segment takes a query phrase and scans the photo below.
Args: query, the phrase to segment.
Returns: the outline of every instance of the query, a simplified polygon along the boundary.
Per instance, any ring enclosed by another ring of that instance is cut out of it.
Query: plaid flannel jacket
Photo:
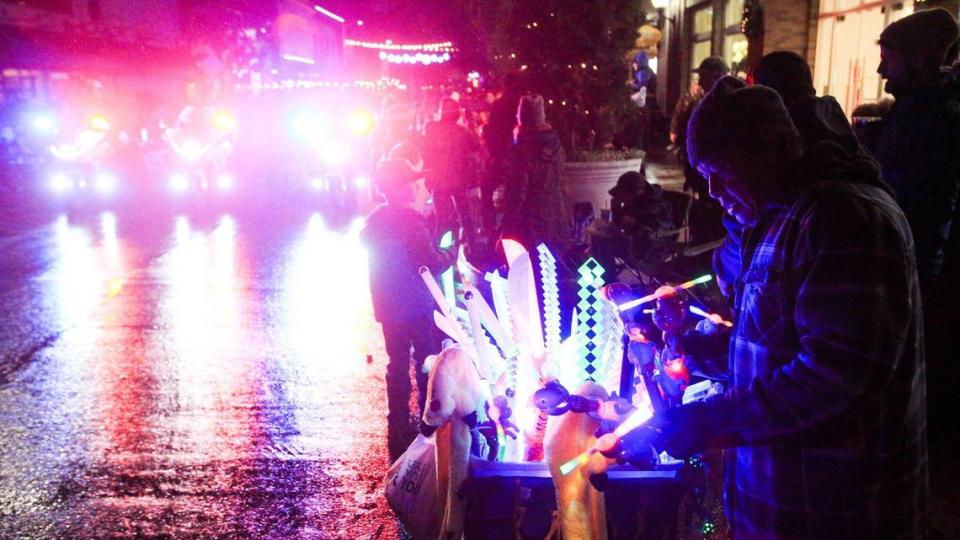
[[[708,406],[713,440],[732,447],[725,452],[726,507],[735,538],[921,538],[927,488],[925,390],[921,304],[911,234],[905,217],[889,194],[874,185],[822,180],[804,189],[791,203],[771,209],[757,226],[746,231],[741,248],[742,269],[736,283],[735,305],[736,323],[730,342],[730,392]]]

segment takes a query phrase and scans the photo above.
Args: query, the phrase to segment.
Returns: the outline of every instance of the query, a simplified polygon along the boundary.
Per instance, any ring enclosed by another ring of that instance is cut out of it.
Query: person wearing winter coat
[[[416,419],[423,413],[427,389],[427,375],[422,369],[426,356],[439,352],[441,340],[431,316],[436,304],[419,274],[419,267],[426,266],[435,276],[450,264],[450,256],[439,250],[428,229],[425,218],[411,207],[416,199],[417,182],[424,174],[416,170],[406,160],[394,159],[382,162],[374,176],[374,186],[386,197],[386,203],[377,208],[367,219],[361,240],[368,250],[370,286],[375,318],[382,326],[386,351],[389,357],[386,373],[388,412],[388,445],[392,459],[398,457],[405,449],[415,431],[409,406],[411,391],[409,374],[412,348],[419,409]]]
[[[698,360],[694,344],[682,339],[690,371],[720,370],[727,380],[727,391],[704,401],[666,410],[623,438],[619,456],[630,461],[649,454],[650,443],[678,458],[709,448],[724,448],[725,507],[733,538],[772,539],[924,538],[927,486],[925,367],[919,285],[910,226],[869,157],[851,153],[830,140],[805,148],[779,95],[765,86],[750,86],[730,77],[721,79],[694,112],[689,124],[689,159],[708,180],[710,193],[743,228],[742,265],[734,285],[734,325],[718,362]]]
[[[511,150],[510,174],[505,191],[506,205],[504,223],[504,236],[522,242],[529,250],[544,241],[555,254],[563,253],[570,244],[570,227],[565,201],[565,188],[563,174],[565,153],[557,133],[546,120],[543,97],[534,93],[521,98],[517,114],[518,126],[514,143]]]
[[[880,164],[882,177],[893,189],[897,200],[910,222],[914,237],[921,284],[926,300],[933,295],[943,262],[944,252],[956,208],[960,178],[960,84],[940,67],[948,61],[946,54],[958,39],[957,22],[949,12],[938,8],[915,13],[889,25],[880,36],[881,62],[876,71],[886,80],[885,90],[895,96],[895,102],[883,121],[883,128],[873,154]]]
[[[839,103],[831,96],[817,96],[814,88],[811,70],[806,61],[796,53],[785,51],[776,51],[763,56],[754,71],[754,83],[772,88],[781,98],[799,134],[803,148],[810,148],[820,142],[832,141],[851,154],[866,154]],[[714,262],[721,285],[731,285],[740,269],[740,236],[743,228],[730,217],[726,215],[722,221],[728,233],[723,243],[714,253]]]
[[[489,156],[489,165],[481,193],[485,225],[492,230],[497,223],[492,196],[496,190],[507,183],[510,171],[510,160],[517,120],[517,108],[523,93],[523,84],[520,72],[509,72],[503,78],[503,92],[492,105],[488,124],[483,128],[483,137]]]
[[[470,240],[476,231],[477,224],[473,219],[468,194],[469,190],[479,185],[481,165],[484,159],[484,149],[479,137],[459,122],[463,113],[460,104],[452,98],[444,98],[440,101],[439,119],[426,125],[420,142],[424,163],[424,169],[427,173],[426,186],[432,192],[437,224],[437,233],[441,235],[448,230],[453,230],[456,236]],[[463,229],[463,235],[458,234],[459,229]]]

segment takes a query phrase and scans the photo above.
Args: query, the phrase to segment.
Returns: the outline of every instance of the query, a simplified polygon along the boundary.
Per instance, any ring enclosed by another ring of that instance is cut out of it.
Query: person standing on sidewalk
[[[504,223],[504,236],[519,241],[532,250],[542,241],[556,254],[563,254],[570,245],[570,223],[565,202],[565,186],[563,176],[565,153],[558,135],[546,119],[543,97],[537,94],[525,95],[520,101],[517,117],[519,126],[511,154],[510,177],[506,186],[506,207]]]
[[[873,153],[880,164],[882,177],[892,188],[911,225],[914,236],[921,287],[925,299],[931,299],[942,265],[944,252],[955,210],[960,182],[960,84],[941,68],[947,61],[946,54],[958,38],[957,22],[949,12],[938,8],[915,13],[889,25],[880,36],[881,62],[876,71],[886,80],[884,89],[897,99],[884,119],[883,129]]]
[[[455,235],[469,241],[476,235],[476,224],[473,219],[467,191],[479,185],[484,149],[478,136],[460,123],[462,112],[460,104],[449,96],[440,100],[439,119],[425,125],[422,143],[424,168],[427,172],[426,184],[433,196],[438,236],[449,230],[453,230]],[[461,227],[463,235],[456,234]]]
[[[729,67],[721,57],[712,56],[703,60],[695,71],[699,77],[699,84],[677,102],[671,122],[671,141],[678,146],[678,160],[683,168],[685,180],[684,189],[695,193],[699,202],[694,208],[690,217],[690,231],[694,243],[706,243],[723,237],[725,230],[722,225],[723,210],[709,196],[706,181],[689,162],[686,149],[687,125],[693,111],[705,95],[718,80],[729,73]]]
[[[521,76],[520,72],[509,72],[504,77],[503,83],[504,89],[503,93],[491,106],[490,119],[483,131],[483,136],[490,158],[486,176],[481,195],[484,225],[487,230],[492,230],[498,225],[493,200],[494,192],[500,187],[505,185],[510,173],[510,155],[517,123],[517,108],[523,94],[522,89]]]
[[[416,380],[419,410],[415,417],[419,418],[423,413],[427,389],[427,374],[422,371],[426,356],[439,352],[441,339],[432,319],[434,301],[419,274],[419,267],[426,266],[436,275],[450,264],[450,257],[436,247],[423,216],[410,207],[416,199],[417,182],[424,177],[405,160],[385,160],[376,171],[374,186],[386,197],[386,203],[377,208],[368,218],[361,239],[369,251],[369,278],[375,318],[382,325],[386,351],[389,357],[386,373],[388,412],[388,445],[392,460],[400,456],[417,431],[409,407],[411,390],[410,371],[411,349]]]

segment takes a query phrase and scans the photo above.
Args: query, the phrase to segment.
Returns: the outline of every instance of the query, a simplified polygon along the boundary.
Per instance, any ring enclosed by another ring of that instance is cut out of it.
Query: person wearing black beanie
[[[801,137],[804,146],[810,146],[822,140],[833,140],[852,153],[857,153],[862,151],[853,129],[839,103],[831,96],[817,96],[813,84],[811,70],[805,59],[792,51],[776,51],[763,56],[754,71],[754,83],[772,88],[780,95]]]
[[[733,538],[770,539],[924,538],[927,491],[924,364],[919,289],[909,225],[879,176],[874,161],[826,140],[805,148],[778,93],[761,85],[749,87],[730,77],[721,79],[694,110],[688,125],[687,151],[692,164],[707,178],[710,193],[744,228],[733,308],[735,323],[729,334],[712,333],[711,339],[728,339],[728,347],[687,347],[699,334],[681,338],[689,368],[728,366],[726,393],[661,412],[622,439],[618,458],[639,463],[652,446],[679,458],[710,448],[724,448],[725,504]],[[695,351],[727,351],[727,358],[697,358]]]
[[[932,9],[915,13],[889,25],[880,36],[881,62],[877,70],[886,81],[885,88],[897,99],[885,116],[873,151],[880,165],[883,178],[891,187],[911,226],[923,299],[926,353],[928,360],[928,393],[931,446],[940,456],[945,448],[956,448],[956,418],[951,412],[956,400],[955,382],[960,376],[960,368],[956,362],[957,340],[955,308],[960,296],[956,283],[960,278],[960,204],[960,83],[947,69],[956,54],[959,33],[956,19],[944,9]],[[934,474],[932,482],[950,482],[944,476]]]
[[[878,142],[872,150],[880,165],[883,178],[895,191],[897,201],[904,210],[912,226],[922,286],[926,300],[932,300],[943,262],[944,248],[948,240],[960,183],[960,84],[941,69],[951,46],[957,42],[960,32],[952,15],[942,8],[915,13],[892,24],[880,35],[881,61],[877,71],[886,80],[885,89],[896,97],[896,101],[886,116]]]

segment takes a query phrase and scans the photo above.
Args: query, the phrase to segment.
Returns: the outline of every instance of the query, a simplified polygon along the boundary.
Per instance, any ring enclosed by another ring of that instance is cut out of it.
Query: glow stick
[[[494,422],[498,444],[497,461],[503,461],[504,459],[506,448],[506,439],[505,432],[500,421],[500,409],[494,404],[492,400],[489,400],[489,417]]]
[[[486,357],[486,348],[481,345],[486,340],[481,324],[481,309],[480,304],[486,305],[479,292],[474,289],[465,291],[464,297],[476,348],[481,365],[488,370],[491,365],[490,359]],[[497,459],[502,462],[505,451],[506,443],[505,432],[499,419],[500,413],[499,409],[493,402],[489,372],[475,364],[480,374],[484,396],[490,407],[490,419],[494,422],[498,444],[498,452]]]
[[[580,299],[577,305],[579,325],[588,329],[584,332],[577,335],[577,340],[579,347],[579,367],[584,372],[577,375],[584,376],[586,380],[596,381],[605,367],[602,356],[604,349],[605,338],[608,337],[607,316],[601,291],[604,284],[602,277],[604,269],[592,256],[578,268],[578,295]]]
[[[486,327],[503,352],[505,357],[510,358],[519,355],[519,348],[506,331],[495,314],[486,301],[475,288],[467,287],[465,295],[465,302],[470,310],[471,303],[477,311],[483,326]],[[470,299],[466,296],[470,293]]]
[[[695,306],[691,305],[689,307],[689,311],[694,314],[705,318],[715,324],[723,325],[729,327],[733,326],[732,322],[724,320],[720,315],[713,313],[709,313]]]
[[[452,266],[441,273],[441,280],[443,287],[444,294],[449,305],[454,306],[456,303],[454,279],[454,267]]]
[[[467,336],[460,326],[448,318],[443,316],[440,312],[434,311],[433,313],[434,321],[437,327],[447,335],[462,346],[467,347],[471,344]]]
[[[439,243],[439,248],[444,249],[454,246],[454,242],[453,231],[449,230],[443,234]]]
[[[663,297],[671,295],[680,290],[689,289],[697,285],[711,281],[713,278],[711,274],[707,274],[686,282],[676,286],[670,286],[662,287],[655,292],[635,300],[620,304],[616,307],[621,311],[628,310]]]
[[[478,367],[482,378],[488,381],[492,379],[490,371],[491,361],[487,354],[487,348],[480,345],[486,340],[481,323],[481,314],[477,299],[479,293],[474,290],[467,290],[464,295],[466,305],[470,323],[470,327],[480,363]]]
[[[603,441],[603,445],[611,447],[625,435],[645,422],[652,418],[653,414],[650,409],[644,408],[635,411],[611,433],[604,435],[598,439],[592,448],[582,453],[573,459],[560,466],[560,471],[563,476],[567,475],[578,467],[586,464],[591,456],[600,451],[601,441]]]
[[[428,267],[424,266],[420,266],[419,272],[429,291],[436,302],[442,313],[446,317],[450,317],[451,313],[451,306],[448,302],[444,294]]]
[[[486,273],[485,278],[490,284],[491,291],[493,298],[497,318],[501,323],[506,335],[512,339],[512,323],[510,317],[510,312],[508,298],[507,282],[505,278],[501,277],[497,271]]]

